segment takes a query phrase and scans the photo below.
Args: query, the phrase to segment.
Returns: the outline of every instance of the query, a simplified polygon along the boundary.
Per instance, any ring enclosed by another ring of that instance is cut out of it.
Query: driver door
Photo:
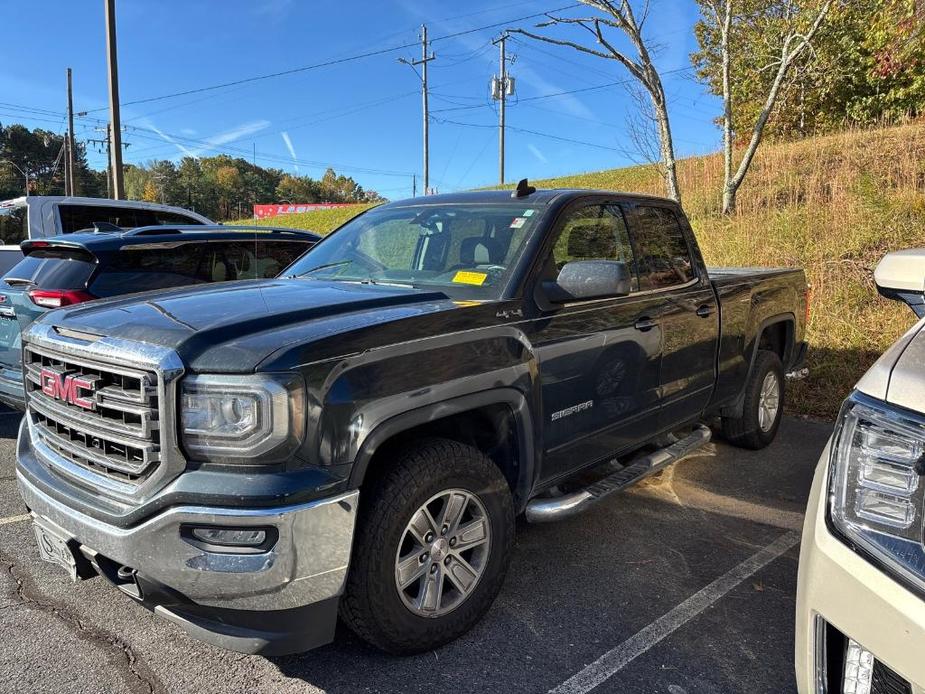
[[[542,477],[547,480],[564,476],[579,468],[606,459],[655,434],[658,421],[658,394],[662,336],[657,320],[664,299],[638,291],[635,260],[623,214],[616,204],[584,204],[564,213],[544,273],[554,279],[563,265],[574,260],[619,260],[627,264],[633,277],[631,293],[627,296],[573,301],[552,306],[538,322],[532,339],[539,363],[542,402],[544,458]]]

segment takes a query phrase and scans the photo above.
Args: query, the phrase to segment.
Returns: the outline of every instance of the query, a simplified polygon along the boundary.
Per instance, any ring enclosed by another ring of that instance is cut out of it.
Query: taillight
[[[33,289],[26,292],[32,302],[38,306],[51,309],[76,304],[97,298],[88,292],[81,290],[55,290]]]
[[[805,290],[804,301],[804,328],[808,325],[810,318],[810,307],[811,305],[812,291],[808,284]]]

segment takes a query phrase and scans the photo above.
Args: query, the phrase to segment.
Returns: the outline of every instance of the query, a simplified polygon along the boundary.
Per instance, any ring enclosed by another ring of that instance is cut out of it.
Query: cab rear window
[[[37,249],[24,258],[5,275],[5,279],[23,281],[42,289],[84,289],[96,266],[96,260],[93,255],[82,249]]]

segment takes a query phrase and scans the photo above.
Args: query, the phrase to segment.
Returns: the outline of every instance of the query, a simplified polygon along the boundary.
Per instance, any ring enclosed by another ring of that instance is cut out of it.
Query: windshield
[[[541,215],[538,208],[510,203],[499,205],[416,205],[404,207],[385,207],[372,210],[348,223],[322,242],[286,271],[287,276],[315,279],[392,284],[442,288],[453,297],[458,294],[470,298],[497,298],[507,279],[520,258],[526,238]]]

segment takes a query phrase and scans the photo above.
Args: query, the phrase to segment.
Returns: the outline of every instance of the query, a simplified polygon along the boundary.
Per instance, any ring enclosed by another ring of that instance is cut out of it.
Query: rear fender
[[[722,415],[735,418],[741,416],[744,403],[745,388],[751,376],[757,357],[762,336],[766,329],[771,326],[783,323],[788,324],[785,337],[784,352],[782,359],[785,371],[790,360],[794,355],[794,333],[795,319],[793,313],[786,313],[767,318],[760,323],[746,349],[749,365],[746,378],[743,382],[739,393],[732,403],[723,408]]]

